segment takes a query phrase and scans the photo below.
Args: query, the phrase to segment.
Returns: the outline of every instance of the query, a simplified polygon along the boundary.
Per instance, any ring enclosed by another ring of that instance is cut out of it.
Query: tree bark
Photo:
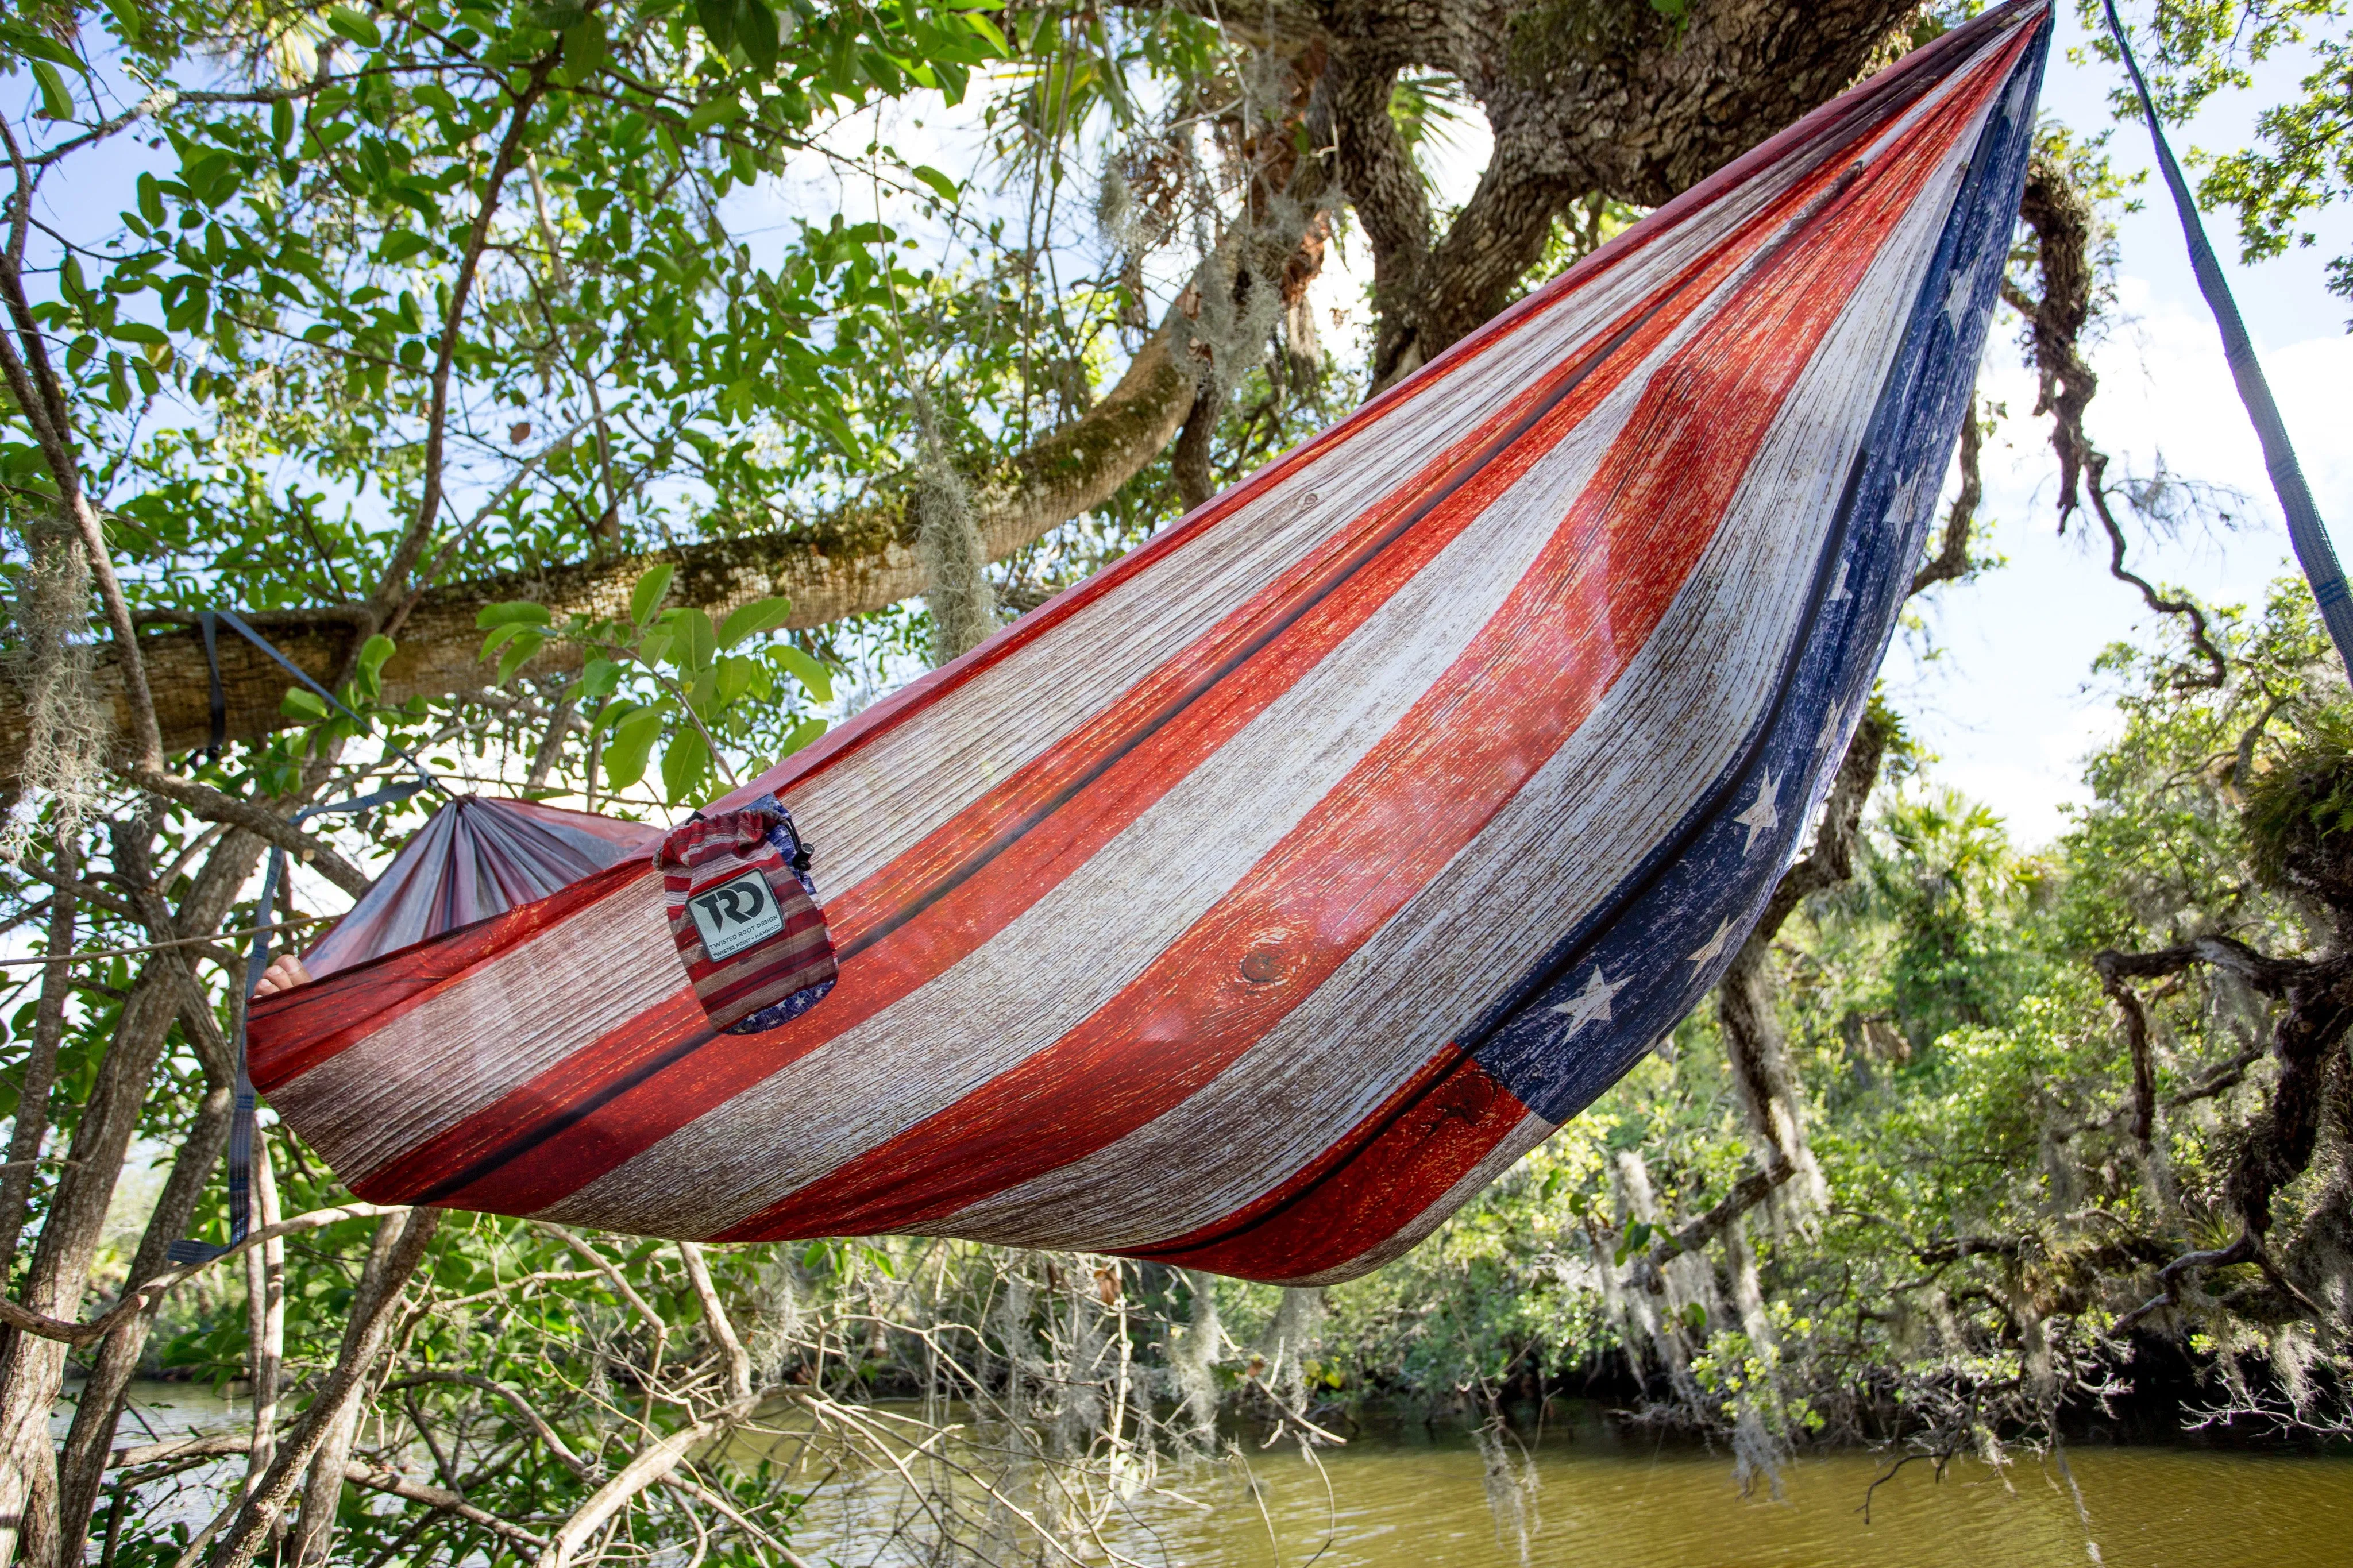
[[[153,1069],[182,1000],[184,955],[176,952],[156,954],[142,970],[125,1003],[79,1122],[18,1303],[49,1318],[77,1317],[112,1195],[141,1114]],[[28,1563],[46,1563],[55,1552],[57,1471],[46,1424],[63,1381],[67,1344],[46,1337],[11,1332],[0,1377],[0,1563],[22,1552]],[[214,850],[180,912],[178,934],[214,931],[254,863],[259,847],[248,835],[231,834]],[[134,822],[115,824],[117,865],[144,865],[147,828]]]
[[[1680,18],[1639,0],[1282,0],[1243,13],[1222,12],[1215,0],[1126,0],[1139,8],[1178,7],[1297,57],[1329,56],[1320,102],[1330,113],[1337,173],[1374,253],[1375,390],[1409,373],[1498,312],[1551,237],[1555,218],[1572,202],[1596,195],[1641,206],[1657,205],[1844,89],[1878,59],[1889,58],[1917,0],[1693,0]],[[1413,161],[1388,116],[1398,73],[1417,65],[1453,76],[1481,106],[1494,139],[1491,160],[1468,202],[1440,234]]]
[[[48,1128],[48,1109],[63,1032],[64,1010],[72,982],[71,965],[56,962],[43,973],[33,1035],[25,1063],[5,1172],[0,1172],[0,1258],[14,1258],[37,1173],[38,1162]],[[77,877],[75,845],[61,837],[57,846],[56,870],[60,880],[51,900],[47,949],[49,957],[61,960],[74,949],[76,904],[69,886]]]
[[[82,1387],[73,1423],[58,1454],[58,1562],[76,1564],[81,1562],[91,1514],[97,1505],[127,1389],[137,1370],[162,1300],[161,1297],[121,1324],[105,1340]],[[233,1089],[225,1077],[212,1086],[180,1151],[125,1279],[130,1286],[150,1279],[165,1268],[169,1244],[188,1232],[196,1205],[227,1145],[233,1108]]]

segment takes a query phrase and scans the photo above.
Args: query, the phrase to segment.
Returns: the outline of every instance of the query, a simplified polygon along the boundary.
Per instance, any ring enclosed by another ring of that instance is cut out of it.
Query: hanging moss
[[[89,640],[90,570],[84,545],[69,524],[45,520],[23,526],[27,565],[19,576],[19,593],[9,611],[7,665],[26,702],[25,747],[19,773],[26,795],[0,828],[0,858],[13,863],[23,854],[36,828],[40,800],[55,803],[54,832],[68,837],[92,813],[103,781],[104,748],[112,726],[94,679],[96,650]]]
[[[994,590],[987,575],[987,551],[976,521],[965,485],[946,458],[929,401],[918,394],[917,415],[921,449],[909,501],[933,623],[931,658],[936,668],[978,645],[997,627]]]
[[[2247,782],[2244,825],[2257,875],[2271,886],[2316,894],[2334,903],[2353,898],[2353,712],[2339,706],[2319,709],[2302,721],[2302,741],[2273,768]]]

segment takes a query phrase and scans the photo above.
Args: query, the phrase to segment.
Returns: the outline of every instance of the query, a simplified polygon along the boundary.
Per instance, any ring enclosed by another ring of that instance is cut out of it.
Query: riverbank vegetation
[[[2135,543],[2208,497],[2116,471],[2085,432],[2123,190],[2093,128],[2044,127],[1994,346],[2038,370],[2039,408],[1978,407],[1914,588],[1959,614],[1987,559],[1978,457],[1991,427],[2050,437],[2058,522],[2092,531],[2158,628],[2092,672],[2117,715],[2066,833],[2031,847],[1943,784],[1894,709],[1873,706],[1804,849],[1718,994],[1610,1093],[1398,1263],[1330,1291],[1278,1290],[1131,1262],[897,1237],[707,1250],[482,1215],[363,1205],[265,1113],[248,1243],[215,1262],[172,1263],[174,1239],[226,1239],[235,1031],[250,943],[296,945],[363,889],[434,797],[296,822],[400,777],[402,747],[458,782],[660,820],[1029,609],[1432,356],[1652,206],[1975,5],[1725,0],[1267,6],[1239,22],[1208,5],[596,3],[285,6],[216,0],[37,0],[0,18],[10,171],[0,263],[0,519],[9,532],[0,754],[9,795],[0,921],[12,934],[0,1226],[10,1264],[0,1385],[0,1557],[36,1563],[798,1562],[802,1510],[845,1472],[897,1477],[900,1551],[928,1562],[1100,1559],[1123,1509],[1250,1438],[1316,1455],[1373,1402],[1468,1415],[1506,1511],[1522,1431],[1553,1394],[1598,1392],[1629,1419],[1721,1440],[1752,1485],[1811,1444],[1939,1458],[2105,1431],[2342,1439],[2353,1298],[2353,703],[2300,582],[2232,607],[2133,574]],[[2172,112],[2241,88],[2265,53],[2310,52],[2316,72],[2206,184],[2263,255],[2340,192],[2342,6],[2165,5],[2148,41]],[[125,1423],[132,1379],[161,1373],[245,1389],[248,1424],[190,1440]],[[348,712],[200,614],[237,608]],[[256,871],[275,846],[301,868],[267,908]],[[1472,116],[1494,132],[1483,174],[1460,176]],[[1316,292],[1344,254],[1366,297]]]

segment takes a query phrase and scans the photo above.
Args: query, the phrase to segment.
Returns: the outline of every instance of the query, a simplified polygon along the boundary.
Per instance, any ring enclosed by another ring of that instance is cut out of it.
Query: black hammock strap
[[[230,1240],[221,1247],[194,1239],[174,1240],[167,1249],[167,1260],[175,1266],[208,1262],[240,1245],[250,1231],[252,1152],[256,1124],[256,1094],[248,1073],[247,1020],[253,995],[269,962],[271,942],[264,931],[254,938],[233,1031],[234,1095],[227,1158]],[[212,736],[208,755],[215,759],[225,742],[226,706],[216,652],[216,625],[225,623],[273,659],[313,692],[355,722],[365,722],[321,683],[295,665],[235,613],[205,611],[199,617],[210,676]],[[414,767],[417,776],[350,800],[312,805],[296,812],[290,820],[297,826],[316,816],[353,814],[406,799],[429,787],[441,787],[438,780],[408,751],[387,741],[386,746]],[[269,853],[259,905],[261,924],[266,925],[286,871],[287,851],[275,846]]]
[[[2353,598],[2243,322],[2204,230],[2195,202],[2172,153],[2113,0],[2103,0],[2105,20],[2130,78],[2148,127],[2160,169],[2179,214],[2198,284],[2218,326],[2238,393],[2261,442],[2270,479],[2285,518],[2294,549],[2316,600],[2326,627],[2349,675],[2353,675]]]

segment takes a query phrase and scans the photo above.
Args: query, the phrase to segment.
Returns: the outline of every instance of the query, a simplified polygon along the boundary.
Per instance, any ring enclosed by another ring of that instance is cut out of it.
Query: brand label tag
[[[690,898],[687,905],[711,960],[723,961],[783,932],[784,917],[763,874],[754,869]]]

